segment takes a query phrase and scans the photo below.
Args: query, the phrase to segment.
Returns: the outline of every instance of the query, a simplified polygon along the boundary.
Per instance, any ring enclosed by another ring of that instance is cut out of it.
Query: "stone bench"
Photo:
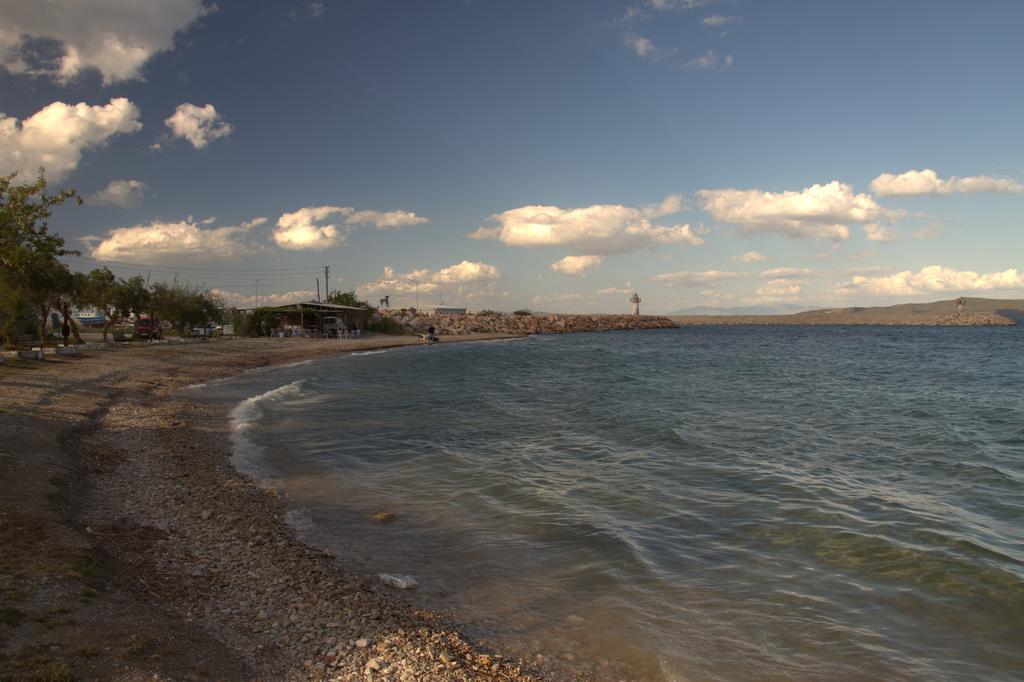
[[[58,346],[55,350],[55,354],[62,356],[79,356],[79,349],[75,346]]]
[[[22,359],[37,360],[44,360],[42,348],[38,349],[18,350],[18,357]]]

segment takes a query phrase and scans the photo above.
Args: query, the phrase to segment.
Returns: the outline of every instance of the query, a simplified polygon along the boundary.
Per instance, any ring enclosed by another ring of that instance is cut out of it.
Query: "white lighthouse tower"
[[[640,307],[641,299],[636,291],[634,291],[633,296],[629,299],[632,305],[632,313],[634,317],[640,317]]]

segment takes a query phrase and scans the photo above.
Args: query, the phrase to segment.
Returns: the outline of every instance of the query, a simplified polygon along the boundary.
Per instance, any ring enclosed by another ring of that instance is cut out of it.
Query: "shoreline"
[[[571,665],[546,661],[544,670],[483,648],[466,638],[449,616],[420,609],[399,592],[343,568],[344,557],[335,558],[300,541],[285,519],[286,501],[232,467],[229,409],[190,402],[186,386],[226,378],[247,370],[371,350],[420,344],[410,337],[369,337],[353,341],[249,339],[89,353],[75,357],[11,363],[0,368],[4,425],[1,543],[14,549],[0,561],[0,673],[16,676],[66,671],[78,678],[151,677],[158,679],[364,679],[367,675],[392,679],[594,679],[602,674],[579,660]],[[444,343],[513,339],[512,335],[484,334],[445,339]]]

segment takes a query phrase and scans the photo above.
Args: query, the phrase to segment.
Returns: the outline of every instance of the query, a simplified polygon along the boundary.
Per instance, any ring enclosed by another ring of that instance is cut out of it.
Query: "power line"
[[[67,256],[67,258],[114,267],[138,268],[142,271],[163,272],[202,272],[228,274],[232,273],[245,274],[273,272],[298,274],[316,272],[320,270],[319,266],[288,268],[205,268],[193,266],[175,265],[168,265],[164,267],[155,267],[145,264],[108,260],[100,260],[83,256]]]

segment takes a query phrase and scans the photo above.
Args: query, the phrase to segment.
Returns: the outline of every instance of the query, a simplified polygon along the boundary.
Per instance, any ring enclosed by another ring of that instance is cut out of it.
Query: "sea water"
[[[236,464],[284,490],[309,540],[337,550],[348,567],[371,574],[415,575],[425,605],[448,608],[479,638],[508,642],[523,655],[603,657],[628,664],[642,677],[667,680],[762,679],[1010,680],[1024,677],[1024,332],[1018,328],[708,327],[670,330],[548,336],[493,343],[443,344],[352,355],[248,375],[201,389],[212,400],[232,401]],[[396,514],[390,525],[370,518],[378,510]]]

